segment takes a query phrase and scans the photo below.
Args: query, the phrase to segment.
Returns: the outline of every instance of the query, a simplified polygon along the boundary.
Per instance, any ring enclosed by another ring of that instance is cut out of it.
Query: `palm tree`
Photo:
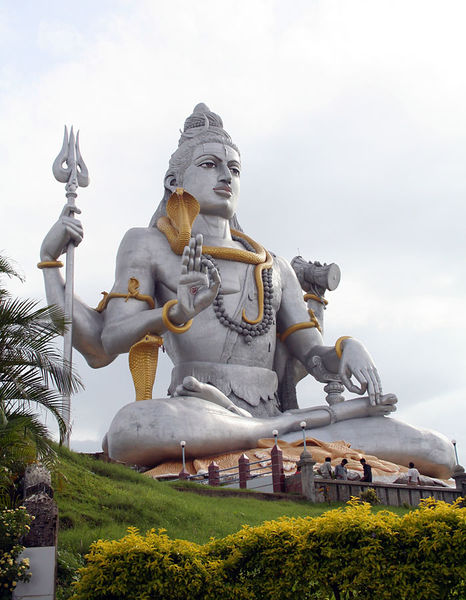
[[[38,307],[38,303],[32,300],[12,298],[3,284],[4,276],[22,278],[8,259],[0,256],[0,466],[15,463],[20,456],[26,457],[35,454],[34,458],[44,461],[50,460],[54,455],[50,441],[48,429],[41,423],[37,409],[41,407],[53,415],[58,425],[61,442],[67,432],[68,415],[64,414],[63,395],[78,391],[82,386],[78,377],[72,373],[55,344],[55,339],[64,332],[66,325],[63,313],[57,306]]]

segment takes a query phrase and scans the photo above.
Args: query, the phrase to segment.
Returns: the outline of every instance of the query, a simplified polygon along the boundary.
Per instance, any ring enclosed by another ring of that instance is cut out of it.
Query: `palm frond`
[[[0,276],[5,275],[9,277],[15,277],[24,282],[24,277],[19,273],[13,265],[14,261],[0,254]]]
[[[62,352],[56,347],[56,338],[65,332],[67,324],[63,311],[58,306],[40,307],[36,300],[12,298],[2,286],[2,276],[22,278],[9,259],[0,256],[0,429],[10,423],[13,415],[17,421],[21,415],[26,420],[39,453],[46,452],[48,442],[41,443],[41,439],[46,440],[47,428],[41,424],[37,414],[32,410],[36,406],[41,407],[53,415],[58,425],[61,441],[66,434],[69,417],[66,413],[67,405],[63,398],[75,393],[83,388],[81,381],[69,364],[64,361]]]
[[[48,464],[55,459],[56,455],[55,451],[52,446],[47,427],[41,422],[33,411],[18,407],[9,413],[7,423],[0,427],[0,459],[4,465],[6,461],[24,462],[28,462],[36,459]],[[33,444],[34,452],[31,452],[31,444]]]

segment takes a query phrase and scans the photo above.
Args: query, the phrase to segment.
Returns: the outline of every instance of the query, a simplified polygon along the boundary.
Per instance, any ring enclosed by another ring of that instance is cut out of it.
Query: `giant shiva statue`
[[[172,154],[164,182],[165,194],[148,227],[130,229],[121,242],[116,261],[115,285],[95,310],[75,298],[73,321],[73,345],[94,369],[107,365],[119,354],[128,352],[138,400],[125,406],[115,415],[103,444],[111,457],[126,462],[151,466],[179,456],[179,440],[186,440],[188,456],[202,456],[254,447],[260,437],[268,437],[274,428],[281,436],[295,436],[304,420],[315,437],[344,439],[372,454],[402,463],[413,460],[434,475],[444,474],[454,465],[453,447],[441,434],[420,430],[385,416],[395,410],[396,396],[383,393],[377,368],[362,343],[344,335],[332,346],[324,346],[318,310],[326,288],[332,289],[332,282],[313,287],[303,300],[304,281],[311,267],[320,268],[295,258],[296,272],[286,260],[273,254],[243,232],[237,218],[241,169],[240,152],[224,128],[221,118],[199,103],[185,122],[177,150]],[[68,205],[45,238],[40,251],[48,303],[64,306],[64,284],[57,259],[70,242],[78,246],[83,236],[82,226]],[[299,410],[288,385],[300,370],[358,395],[348,401],[339,396],[327,405]],[[168,398],[151,399],[158,347],[163,343],[174,365]],[[328,280],[337,278],[334,267],[321,267]]]

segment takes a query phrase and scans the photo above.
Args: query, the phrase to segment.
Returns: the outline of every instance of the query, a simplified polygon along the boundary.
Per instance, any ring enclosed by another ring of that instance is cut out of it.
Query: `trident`
[[[78,187],[86,187],[89,183],[89,177],[87,168],[82,158],[79,147],[79,130],[75,138],[72,126],[68,137],[68,131],[65,125],[62,147],[53,164],[52,170],[55,177],[58,181],[65,184],[65,192],[69,216],[73,217],[76,210],[75,200],[76,200]],[[66,253],[66,267],[64,312],[69,323],[64,335],[64,364],[71,374],[72,366],[72,335],[74,280],[74,257],[75,245],[71,241],[67,246]],[[64,417],[67,423],[67,431],[64,442],[66,447],[70,447],[71,394],[67,393],[64,397]]]

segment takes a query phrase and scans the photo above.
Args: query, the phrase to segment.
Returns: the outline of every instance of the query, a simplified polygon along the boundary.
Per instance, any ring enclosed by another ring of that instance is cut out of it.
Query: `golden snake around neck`
[[[178,255],[182,254],[185,246],[189,244],[193,222],[200,211],[199,202],[182,188],[177,188],[168,200],[166,209],[167,215],[158,219],[157,227],[166,237],[173,252]],[[246,317],[245,310],[242,311],[242,319],[249,324],[259,323],[264,317],[264,291],[262,277],[262,271],[271,267],[274,259],[264,247],[242,232],[231,229],[232,234],[246,241],[254,248],[254,253],[248,250],[224,247],[208,246],[203,246],[203,253],[210,255],[214,258],[256,265],[254,272],[255,281],[258,294],[258,317],[252,321]]]

